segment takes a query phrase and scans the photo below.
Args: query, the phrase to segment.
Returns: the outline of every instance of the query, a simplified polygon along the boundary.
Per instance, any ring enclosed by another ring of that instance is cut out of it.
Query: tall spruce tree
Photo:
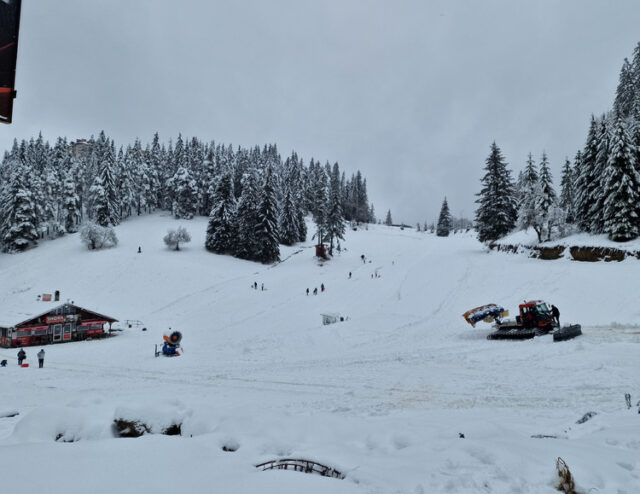
[[[258,247],[254,233],[258,222],[258,205],[261,203],[260,192],[258,188],[256,170],[251,170],[242,178],[242,194],[238,202],[235,227],[236,237],[234,244],[234,256],[238,257],[242,259],[253,260],[257,257]]]
[[[78,196],[72,170],[66,170],[63,186],[63,208],[64,212],[63,219],[65,231],[68,233],[73,233],[78,231],[81,220],[81,206],[79,196]]]
[[[326,239],[326,234],[328,194],[328,182],[326,173],[321,166],[317,166],[315,170],[314,199],[314,205],[312,211],[313,219],[316,226],[316,233],[317,245],[321,245]]]
[[[172,212],[175,218],[180,219],[192,219],[197,210],[198,200],[198,194],[197,185],[190,172],[186,167],[179,167],[175,174],[168,183],[172,191],[173,197],[172,208]]]
[[[393,223],[390,209],[389,208],[386,215],[384,224],[388,226],[392,226]]]
[[[476,202],[479,206],[475,214],[475,223],[478,234],[478,238],[481,242],[494,241],[510,232],[516,224],[517,215],[515,193],[515,188],[510,172],[498,146],[493,141],[490,153],[486,160],[485,174],[481,180],[482,188],[478,195]]]
[[[298,241],[300,231],[299,218],[295,200],[294,192],[289,185],[285,185],[285,189],[279,221],[280,242],[285,245],[292,245]]]
[[[235,229],[235,216],[236,210],[235,197],[233,191],[233,177],[230,171],[228,170],[220,176],[214,186],[215,191],[212,197],[213,206],[210,215],[207,229],[205,245],[206,249],[212,252],[220,254],[232,253],[234,249]]]
[[[334,241],[344,240],[345,226],[341,202],[340,179],[340,175],[338,163],[334,163],[330,178],[328,200],[326,222],[326,228],[329,239],[329,254],[333,256]]]
[[[540,167],[540,174],[535,199],[535,207],[536,215],[540,218],[537,222],[540,226],[540,238],[546,230],[546,240],[550,240],[553,226],[553,222],[551,219],[551,213],[557,202],[557,197],[553,185],[552,175],[550,171],[546,152],[543,152]]]
[[[100,164],[100,171],[90,189],[92,200],[93,213],[91,216],[97,224],[104,227],[115,226],[119,223],[120,219],[119,212],[120,211],[114,175],[115,166],[115,159],[112,145],[108,144],[103,149],[103,153]]]
[[[566,223],[572,224],[575,220],[575,189],[574,170],[569,159],[567,157],[562,170],[561,183],[561,192],[559,205],[565,212]],[[576,156],[576,161],[579,161],[580,155]]]
[[[448,236],[452,227],[452,220],[447,201],[445,197],[442,205],[438,220],[436,232],[437,236],[444,237]]]
[[[605,175],[604,230],[612,241],[627,241],[638,237],[640,230],[640,219],[638,215],[640,200],[640,175],[637,170],[631,140],[621,116],[617,116],[611,140],[610,152]]]
[[[260,205],[257,212],[257,216],[258,222],[255,229],[255,235],[257,250],[255,260],[266,264],[280,260],[278,225],[278,207],[276,198],[275,179],[272,167],[268,166],[262,190]]]
[[[598,144],[592,181],[589,188],[591,205],[590,203],[589,215],[591,219],[590,231],[594,233],[603,233],[604,229],[604,204],[606,199],[605,186],[605,176],[609,155],[609,144],[610,138],[608,124],[604,114],[600,122],[598,136]]]
[[[625,57],[621,70],[614,103],[614,109],[617,114],[624,118],[628,117],[632,113],[635,97],[635,93],[637,90],[634,86],[633,73],[632,66],[626,57]]]
[[[34,171],[30,166],[17,163],[13,163],[8,182],[3,189],[0,199],[0,242],[4,251],[9,252],[23,251],[29,247],[37,244],[38,239],[36,209],[33,194],[29,187],[29,178]]]
[[[592,115],[589,129],[584,149],[580,156],[580,160],[574,163],[574,172],[576,175],[575,198],[575,211],[576,221],[580,229],[588,232],[591,228],[592,220],[591,214],[592,188],[592,184],[598,179],[595,176],[595,165],[598,148],[598,125],[594,116]]]

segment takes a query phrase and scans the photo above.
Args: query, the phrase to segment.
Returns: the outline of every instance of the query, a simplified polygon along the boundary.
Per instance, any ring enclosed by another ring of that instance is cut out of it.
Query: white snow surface
[[[206,217],[182,223],[160,214],[130,220],[117,227],[118,247],[88,252],[75,233],[18,255],[0,255],[0,307],[3,314],[19,313],[41,294],[61,290],[62,300],[120,319],[142,320],[149,331],[128,327],[114,338],[46,346],[45,368],[37,369],[36,347],[25,347],[30,368],[18,368],[15,349],[0,349],[0,358],[10,361],[0,372],[0,458],[3,492],[106,493],[234,492],[239,493],[557,493],[556,458],[563,457],[574,476],[578,492],[640,493],[640,417],[636,403],[640,398],[640,309],[638,302],[639,261],[583,263],[568,260],[544,261],[489,251],[469,233],[446,237],[377,225],[348,232],[343,251],[324,264],[314,258],[313,242],[280,249],[283,261],[273,267],[212,254],[204,249]],[[562,323],[581,322],[583,336],[555,344],[549,335],[526,341],[488,341],[489,325],[468,326],[460,314],[485,303],[497,303],[515,312],[522,299],[544,299],[560,307]],[[343,480],[283,470],[260,471],[255,464],[286,457],[318,461],[347,475]],[[145,421],[154,432],[135,439],[114,438],[111,422],[120,416]],[[176,358],[154,357],[154,348],[169,327],[182,331],[184,355]],[[185,226],[194,239],[179,252],[166,249],[161,238],[179,223]],[[321,313],[336,313],[349,318],[344,322],[322,326]],[[182,436],[155,434],[173,423],[182,423]],[[624,393],[631,393],[634,407],[626,408]],[[575,423],[588,412],[597,412],[589,421]]]

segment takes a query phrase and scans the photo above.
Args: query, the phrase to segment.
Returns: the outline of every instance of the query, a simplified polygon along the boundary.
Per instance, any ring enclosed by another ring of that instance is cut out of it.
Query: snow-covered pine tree
[[[640,113],[640,43],[639,41],[634,50],[631,65],[631,75],[632,83],[634,90],[634,95],[633,108],[635,115],[635,119],[637,123],[639,121]]]
[[[452,227],[452,220],[447,201],[445,196],[441,209],[437,225],[437,230],[436,232],[437,236],[444,237],[448,236]]]
[[[258,222],[255,229],[255,239],[257,250],[255,260],[266,264],[280,260],[278,225],[278,207],[276,199],[275,178],[272,166],[268,165],[262,189],[260,205],[257,212],[257,216]]]
[[[230,170],[226,170],[217,180],[214,184],[214,192],[212,198],[213,206],[209,217],[205,245],[206,249],[217,254],[224,254],[233,252],[234,248],[235,234],[235,225],[236,203],[233,191],[233,177]]]
[[[168,184],[172,192],[173,201],[172,204],[172,213],[176,219],[192,219],[197,210],[197,186],[189,170],[185,167],[180,167],[169,181]]]
[[[611,138],[609,157],[605,173],[604,230],[612,241],[627,241],[636,238],[640,233],[640,219],[638,215],[640,200],[640,175],[637,169],[632,143],[620,114],[616,120]]]
[[[3,187],[0,199],[0,242],[4,252],[15,252],[22,251],[36,244],[38,239],[36,209],[32,192],[29,187],[29,178],[35,172],[27,165],[23,165],[18,162],[11,162],[8,183]]]
[[[121,146],[118,156],[117,162],[118,176],[117,185],[119,204],[119,215],[121,220],[130,217],[136,208],[136,201],[138,193],[135,177],[136,166],[132,149],[129,145],[125,152]]]
[[[609,125],[604,115],[603,115],[600,122],[598,136],[598,146],[592,180],[589,187],[591,204],[590,203],[589,215],[591,219],[590,231],[594,233],[604,233],[604,204],[606,199],[605,186],[605,175],[608,162],[609,150]]]
[[[574,170],[569,159],[567,157],[562,170],[561,183],[561,192],[559,204],[561,208],[565,211],[565,218],[567,223],[572,224],[575,220],[575,214],[574,210],[575,206],[575,187]],[[576,162],[581,158],[576,155]]]
[[[539,239],[542,240],[541,236],[546,232],[546,236],[545,240],[550,240],[552,234],[552,230],[555,225],[550,220],[550,214],[552,210],[556,205],[557,200],[557,196],[553,186],[552,176],[550,171],[546,152],[543,152],[540,165],[539,185],[536,191],[535,204],[535,209],[537,216],[541,219],[536,223],[540,223],[540,228]],[[553,217],[557,219],[557,215]]]
[[[518,222],[521,228],[526,229],[534,225],[537,215],[535,207],[535,200],[539,177],[537,169],[531,153],[529,153],[520,186],[520,206],[518,210]]]
[[[621,70],[614,103],[614,111],[623,118],[628,117],[632,111],[635,98],[635,93],[637,90],[634,86],[632,67],[627,58],[625,58]]]
[[[386,214],[384,224],[388,226],[392,226],[393,223],[390,209],[389,209]]]
[[[475,202],[479,205],[475,213],[475,225],[478,232],[478,238],[481,242],[494,241],[510,232],[515,227],[517,215],[515,193],[515,188],[510,172],[497,144],[493,142],[490,149],[490,153],[485,162],[485,174],[481,180],[482,190],[477,194],[478,198]]]
[[[296,212],[296,223],[298,227],[297,238],[298,243],[306,241],[307,233],[307,228],[305,219],[305,215],[307,212],[305,205],[306,204],[305,195],[306,185],[304,179],[304,165],[302,159],[298,159],[292,163],[290,176]]]
[[[115,167],[115,159],[112,146],[108,144],[103,149],[104,153],[100,162],[100,172],[95,178],[94,182],[90,189],[90,193],[92,198],[91,202],[93,210],[92,217],[97,224],[104,227],[113,226],[119,224],[119,205],[118,201],[115,181],[113,171]]]
[[[595,117],[592,115],[589,129],[584,149],[580,155],[580,159],[574,163],[575,183],[575,216],[578,227],[585,231],[590,231],[592,220],[590,212],[590,208],[592,199],[591,194],[591,185],[596,179],[594,176],[596,159],[598,148],[598,126]]]
[[[317,240],[317,245],[321,245],[326,239],[326,227],[328,211],[327,212],[328,196],[328,181],[325,170],[318,164],[314,170],[315,177],[314,178],[313,188],[314,200],[312,212],[313,219],[316,226],[316,232],[315,237]]]
[[[295,193],[290,185],[285,183],[285,189],[279,221],[280,242],[285,245],[292,245],[298,241],[300,230],[299,219],[295,199]]]
[[[251,170],[243,176],[242,185],[242,195],[238,202],[235,227],[236,235],[234,249],[234,256],[244,259],[252,260],[256,258],[258,250],[255,235],[255,230],[258,223],[258,214],[257,209],[260,202],[260,192],[258,188],[256,170]]]
[[[78,231],[81,220],[82,220],[80,199],[77,193],[75,181],[73,174],[73,170],[69,169],[65,174],[63,185],[63,220],[65,231],[68,233],[74,233]]]
[[[334,163],[330,177],[329,188],[326,223],[326,232],[329,239],[329,255],[333,256],[334,241],[344,240],[345,226],[341,202],[340,179],[340,173],[338,163]]]

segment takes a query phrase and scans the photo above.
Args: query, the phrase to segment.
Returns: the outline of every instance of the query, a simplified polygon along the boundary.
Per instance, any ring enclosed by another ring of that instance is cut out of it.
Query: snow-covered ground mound
[[[30,368],[18,368],[14,349],[0,349],[0,358],[10,361],[0,372],[0,461],[3,466],[3,489],[8,492],[121,493],[209,492],[312,493],[555,493],[555,459],[565,459],[581,492],[640,493],[640,416],[635,405],[640,397],[640,310],[636,300],[640,263],[631,259],[618,263],[581,263],[563,259],[551,263],[486,250],[470,233],[444,237],[380,226],[348,232],[343,251],[324,264],[314,258],[313,242],[281,249],[282,262],[272,267],[211,254],[204,249],[205,218],[180,223],[163,214],[131,220],[117,227],[118,248],[89,252],[73,234],[19,255],[0,255],[0,320],[19,312],[42,293],[61,292],[61,299],[118,319],[143,321],[146,331],[133,327],[109,339],[48,346],[44,370],[34,366],[36,347],[26,348]],[[491,329],[482,323],[471,329],[460,315],[468,309],[494,301],[514,312],[522,299],[544,299],[560,307],[562,323],[581,322],[584,336],[557,344],[549,336],[521,342],[485,340]],[[255,464],[284,457],[313,460],[344,473],[344,480],[280,470],[259,471]],[[154,357],[154,347],[169,327],[182,331],[184,354],[178,358]],[[116,438],[112,424],[117,417],[145,422],[150,432],[137,439]],[[178,224],[184,225],[194,239],[179,252],[166,249],[161,237]],[[321,314],[339,314],[346,321],[323,326]],[[165,436],[161,431],[180,421],[181,436]],[[625,407],[624,393],[632,393],[633,408]],[[588,421],[576,424],[587,412],[596,412]]]

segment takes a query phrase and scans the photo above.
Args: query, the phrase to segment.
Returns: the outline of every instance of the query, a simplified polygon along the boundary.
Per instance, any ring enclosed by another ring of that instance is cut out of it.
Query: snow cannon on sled
[[[471,325],[475,327],[475,323],[481,320],[487,322],[495,322],[493,326],[495,330],[486,337],[491,340],[502,339],[527,339],[546,334],[553,334],[553,341],[562,341],[571,339],[582,334],[581,325],[576,324],[560,327],[559,322],[559,311],[553,306],[541,300],[526,301],[519,305],[519,313],[514,320],[503,320],[504,312],[498,313],[501,307],[491,304],[479,307],[466,312],[463,316]]]
[[[466,321],[474,327],[477,322],[482,321],[489,323],[496,321],[500,321],[502,317],[506,317],[509,315],[509,311],[500,306],[492,303],[475,308],[468,311],[462,314]]]
[[[164,334],[163,337],[164,342],[161,351],[163,355],[170,357],[177,356],[181,356],[180,349],[180,343],[182,339],[182,335],[180,331],[171,331]],[[158,356],[159,352],[156,352],[156,356]]]

